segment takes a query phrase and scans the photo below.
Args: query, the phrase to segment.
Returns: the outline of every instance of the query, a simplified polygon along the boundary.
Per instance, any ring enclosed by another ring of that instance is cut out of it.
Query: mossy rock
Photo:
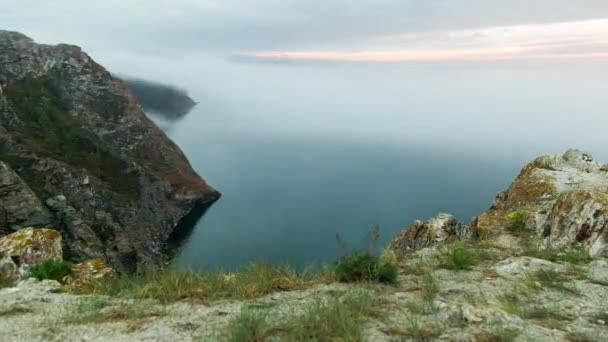
[[[45,229],[25,228],[1,238],[0,239],[0,257],[18,257],[21,264],[37,264],[47,260],[55,260],[63,258],[62,245],[62,238],[59,231],[51,229]]]

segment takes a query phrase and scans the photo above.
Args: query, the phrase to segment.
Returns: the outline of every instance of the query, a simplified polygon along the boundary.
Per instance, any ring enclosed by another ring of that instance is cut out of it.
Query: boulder
[[[94,288],[97,283],[113,278],[117,276],[116,272],[112,268],[107,266],[101,259],[92,259],[81,263],[77,264],[72,267],[72,273],[63,280],[67,289],[72,292],[85,292]]]
[[[608,256],[608,175],[600,164],[595,161],[590,153],[570,149],[563,156],[551,155],[539,157],[524,167],[509,189],[499,194],[491,208],[474,219],[471,223],[472,235],[479,236],[504,232],[510,224],[509,214],[516,212],[522,213],[525,223],[540,247],[549,247],[559,249],[574,245],[582,245],[588,249],[591,256]]]
[[[424,222],[418,220],[413,222],[410,226],[394,237],[390,243],[390,248],[399,254],[414,252],[428,247],[439,246],[458,240],[465,240],[470,237],[469,226],[458,221],[453,215],[447,214],[438,214],[438,215]]]
[[[63,258],[62,247],[62,239],[59,231],[50,229],[45,229],[25,228],[1,238],[0,239],[0,257],[10,257],[18,259],[18,265],[25,264],[31,265],[40,263],[49,260],[60,260]]]
[[[14,261],[12,257],[2,257],[0,260],[0,288],[13,285],[19,278],[19,268]]]

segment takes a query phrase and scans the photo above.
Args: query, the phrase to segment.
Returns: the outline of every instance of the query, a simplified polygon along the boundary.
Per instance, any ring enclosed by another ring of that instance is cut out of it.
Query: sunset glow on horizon
[[[303,60],[358,62],[380,62],[447,61],[511,60],[528,59],[582,59],[608,61],[608,18],[601,19],[542,24],[534,24],[479,28],[475,29],[447,31],[413,32],[379,37],[369,40],[366,47],[353,50],[317,50],[313,51],[297,50],[249,51],[236,53],[236,55],[265,60]]]

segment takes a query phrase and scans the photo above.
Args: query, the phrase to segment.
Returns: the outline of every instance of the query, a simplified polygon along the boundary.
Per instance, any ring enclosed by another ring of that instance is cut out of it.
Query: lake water
[[[254,260],[301,265],[335,260],[339,253],[336,238],[337,234],[352,248],[366,246],[368,233],[374,225],[380,225],[379,247],[415,219],[426,219],[440,212],[449,212],[466,222],[489,207],[498,191],[506,189],[525,163],[540,154],[563,153],[569,146],[591,150],[598,159],[606,161],[608,151],[605,146],[605,114],[608,109],[603,88],[608,76],[579,67],[481,66],[307,66],[243,64],[217,60],[198,63],[169,64],[174,68],[184,65],[182,82],[201,104],[182,121],[161,125],[184,151],[197,171],[224,196],[205,214],[174,260],[177,266],[193,268],[236,268]]]
[[[208,210],[176,259],[177,265],[193,268],[237,267],[254,260],[301,265],[335,260],[339,252],[336,240],[337,233],[351,248],[367,246],[369,230],[376,224],[381,228],[380,246],[416,218],[427,218],[439,212],[449,212],[466,221],[489,207],[496,193],[507,186],[519,169],[518,165],[487,161],[475,156],[453,156],[422,146],[391,147],[371,144],[360,144],[349,141],[327,141],[279,138],[262,138],[258,136],[221,136],[201,131],[199,144],[183,146],[195,168],[223,193],[223,197]]]

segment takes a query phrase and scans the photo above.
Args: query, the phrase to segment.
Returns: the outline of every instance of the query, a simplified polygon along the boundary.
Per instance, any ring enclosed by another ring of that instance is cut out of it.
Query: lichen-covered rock
[[[53,221],[53,216],[44,206],[37,196],[25,182],[5,163],[0,160],[0,236],[5,235],[24,227],[48,227]]]
[[[116,277],[116,273],[112,268],[107,266],[101,259],[93,259],[74,265],[71,274],[64,279],[66,289],[72,292],[85,292],[92,289],[101,282]]]
[[[139,103],[123,82],[113,76],[78,47],[62,44],[54,46],[38,44],[24,35],[14,32],[0,31],[0,160],[10,167],[29,187],[38,199],[25,207],[32,211],[46,201],[51,210],[53,222],[47,226],[57,227],[63,234],[67,257],[79,261],[99,257],[119,271],[134,271],[139,267],[159,265],[163,258],[163,248],[184,217],[191,213],[199,213],[221,196],[194,171],[180,149],[145,115]],[[0,224],[3,216],[17,217],[23,208],[13,202],[7,207],[7,199],[1,197]]]
[[[10,257],[17,258],[19,264],[37,264],[47,260],[60,260],[63,258],[62,247],[62,239],[59,231],[50,229],[43,229],[25,228],[16,232],[0,238],[0,257]]]
[[[12,257],[0,257],[0,288],[13,285],[19,278],[19,268],[14,261]]]
[[[413,222],[410,226],[393,238],[390,244],[391,249],[400,254],[414,252],[429,247],[438,246],[458,240],[465,240],[470,238],[469,226],[460,222],[452,215],[448,214],[439,214],[425,222],[417,220]]]
[[[509,213],[520,212],[524,215],[527,228],[533,232],[533,238],[541,247],[562,248],[575,244],[581,244],[587,248],[592,256],[608,255],[608,175],[589,153],[569,149],[563,156],[552,155],[540,157],[525,166],[508,190],[498,195],[491,209],[475,218],[471,224],[471,231],[476,237],[504,231],[510,223]]]

